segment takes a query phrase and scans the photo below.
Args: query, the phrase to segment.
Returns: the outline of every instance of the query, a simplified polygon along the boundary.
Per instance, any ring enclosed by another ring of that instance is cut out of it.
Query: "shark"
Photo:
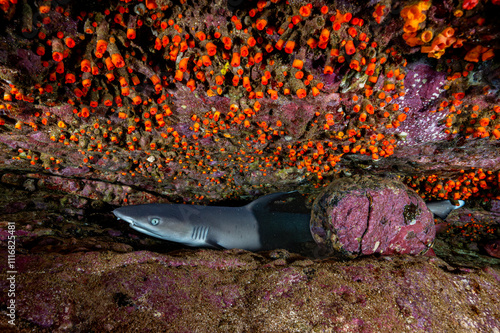
[[[280,192],[264,196],[244,206],[238,207],[212,206],[177,204],[148,204],[124,206],[116,209],[112,212],[119,220],[123,220],[129,223],[131,228],[146,235],[194,247],[207,247],[223,249],[230,249],[237,248],[252,251],[270,250],[280,248],[288,249],[307,242],[314,242],[309,228],[310,212],[304,205],[293,198],[294,192]],[[464,202],[460,200],[458,207],[449,200],[427,203],[427,207],[437,216],[444,218],[453,210],[463,206]]]
[[[207,247],[229,249],[237,248],[252,251],[292,247],[302,243],[313,241],[309,228],[310,214],[307,210],[296,209],[290,201],[291,192],[280,192],[264,196],[242,207],[205,206],[201,205],[171,204],[152,204],[134,205],[117,208],[113,212],[116,217],[129,223],[131,228],[150,236],[194,247]]]
[[[454,210],[463,207],[465,203],[465,201],[461,200],[457,200],[456,203],[453,202],[449,200],[439,200],[441,201],[436,201],[426,202],[426,205],[429,210],[436,216],[440,217],[441,219],[445,220],[450,213]]]

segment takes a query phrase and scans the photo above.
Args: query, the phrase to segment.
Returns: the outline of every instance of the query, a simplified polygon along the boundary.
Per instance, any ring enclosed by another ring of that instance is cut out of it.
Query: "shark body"
[[[310,213],[293,213],[276,210],[275,202],[287,197],[290,193],[274,193],[260,198],[243,207],[227,207],[192,205],[176,204],[151,204],[128,206],[118,208],[113,211],[116,217],[130,223],[131,228],[151,236],[195,247],[210,247],[231,249],[238,248],[252,251],[279,248],[285,248],[313,240],[309,230]]]
[[[227,207],[175,204],[150,204],[126,206],[115,209],[113,212],[116,217],[129,223],[131,228],[150,236],[195,247],[207,247],[231,249],[238,248],[252,251],[261,250],[269,250],[279,248],[289,248],[305,242],[313,242],[309,227],[310,213],[304,210],[294,211],[294,205],[279,205],[291,196],[292,192],[287,193],[276,193],[264,196],[243,207]],[[463,206],[464,202],[460,200],[458,206],[453,205],[449,200],[426,203],[430,211],[444,219],[453,210]]]

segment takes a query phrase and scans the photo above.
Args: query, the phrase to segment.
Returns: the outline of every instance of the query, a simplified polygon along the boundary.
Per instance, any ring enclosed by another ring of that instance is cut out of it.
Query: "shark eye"
[[[158,225],[160,222],[161,221],[157,218],[152,218],[150,221],[150,223],[154,226]]]

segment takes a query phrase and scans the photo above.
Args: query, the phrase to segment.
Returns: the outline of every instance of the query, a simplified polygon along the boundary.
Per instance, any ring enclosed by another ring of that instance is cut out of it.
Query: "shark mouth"
[[[114,209],[113,213],[117,218],[118,220],[122,220],[127,222],[129,223],[131,228],[139,232],[147,235],[152,237],[164,239],[161,235],[150,231],[143,228],[135,223],[134,219],[117,211],[119,209]]]
[[[123,220],[131,224],[132,225],[134,225],[134,220],[130,217],[119,212],[118,209],[114,209],[116,210],[113,210],[113,214],[117,217],[118,220]]]
[[[139,226],[132,223],[130,226],[131,228],[144,234],[153,237],[162,239],[166,239],[160,235],[156,233],[154,233],[145,229],[144,229]]]

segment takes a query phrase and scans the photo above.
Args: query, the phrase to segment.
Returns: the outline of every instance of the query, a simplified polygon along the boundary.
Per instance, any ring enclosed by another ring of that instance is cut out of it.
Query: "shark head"
[[[130,223],[130,227],[140,232],[156,238],[182,243],[189,245],[192,243],[192,237],[194,228],[192,223],[196,216],[187,215],[180,207],[185,205],[167,204],[148,204],[146,205],[138,205],[126,206],[115,209],[113,213],[117,218]]]

